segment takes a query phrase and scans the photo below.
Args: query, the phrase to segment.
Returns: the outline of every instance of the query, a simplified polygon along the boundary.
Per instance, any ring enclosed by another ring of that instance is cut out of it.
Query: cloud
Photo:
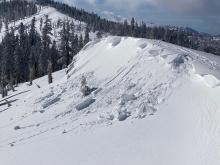
[[[186,15],[187,13],[188,12],[189,12],[188,14],[195,14],[202,15],[200,14],[211,15],[219,15],[220,13],[220,1],[218,0],[154,0],[157,1],[157,5],[158,7],[167,9],[172,11],[181,12],[185,12]]]
[[[81,8],[101,14],[105,10],[114,12],[117,15],[122,15],[127,18],[134,17],[138,20],[142,20],[150,22],[154,22],[160,24],[166,24],[182,26],[188,26],[196,29],[202,31],[208,32],[214,34],[220,34],[220,0],[56,0],[58,1],[65,2],[69,4],[74,5]]]
[[[74,5],[76,1],[77,0],[63,0],[64,3]],[[58,0],[58,1],[59,1],[60,0]],[[61,0],[61,2],[62,2],[62,1]]]
[[[101,6],[99,5],[106,6],[110,6],[116,9],[121,10],[127,10],[134,11],[141,8],[148,6],[153,7],[156,9],[158,9],[166,11],[183,13],[187,14],[208,15],[212,15],[219,16],[220,14],[220,0],[62,0],[65,2],[71,4],[80,4],[80,3],[93,5],[96,6]]]
[[[95,0],[83,0],[89,3],[94,5],[95,4],[98,2]]]
[[[139,9],[145,7],[149,6],[154,8],[157,9],[170,12],[185,13],[187,16],[187,14],[200,15],[210,15],[219,16],[220,14],[220,0],[62,0],[66,3],[73,4],[78,4],[82,3],[83,4],[87,4],[95,6],[101,6],[99,5],[106,6],[110,6],[118,10],[127,10],[134,11]]]
[[[153,0],[103,0],[102,4],[105,4],[106,6],[109,5],[117,9],[122,9],[127,10],[134,11],[143,6],[144,5],[151,5],[155,4],[155,1]]]
[[[220,1],[218,0],[102,0],[102,2],[97,0],[83,0],[86,1],[92,1],[93,4],[99,2],[106,5],[110,5],[115,8],[119,9],[123,9],[136,10],[143,7],[144,6],[152,6],[156,8],[158,8],[162,10],[166,10],[178,12],[189,12],[189,14],[200,14],[219,15],[220,13]]]

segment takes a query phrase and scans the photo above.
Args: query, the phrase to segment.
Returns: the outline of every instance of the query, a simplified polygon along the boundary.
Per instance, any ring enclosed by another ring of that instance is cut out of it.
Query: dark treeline
[[[15,21],[25,17],[30,16],[36,13],[37,11],[37,6],[33,3],[22,0],[18,0],[8,1],[5,0],[0,3],[0,20],[3,21]]]
[[[83,39],[82,33],[79,37],[76,33],[75,35],[74,23],[66,20],[59,22],[59,26],[62,26],[62,29],[60,33],[61,39],[59,46],[56,42],[51,40],[52,32],[52,25],[51,21],[47,15],[42,22],[41,35],[37,32],[35,24],[36,22],[35,18],[32,19],[31,26],[27,29],[22,22],[17,30],[19,34],[15,35],[15,31],[13,28],[9,29],[7,24],[5,25],[6,29],[5,36],[2,41],[0,45],[0,86],[1,92],[3,97],[7,96],[7,91],[13,89],[13,85],[17,85],[18,83],[25,82],[29,81],[31,86],[34,79],[48,74],[48,82],[52,84],[52,72],[59,70],[66,67],[71,63],[73,58],[88,41],[89,43],[89,31],[85,30],[85,36]]]
[[[55,8],[59,11],[71,17],[81,21],[87,23],[90,29],[94,31],[99,31],[101,33],[108,33],[112,35],[127,36],[137,37],[142,38],[156,39],[164,41],[189,48],[199,50],[218,55],[220,55],[220,42],[213,41],[210,36],[205,37],[201,34],[195,31],[190,31],[186,29],[182,28],[172,27],[167,26],[159,27],[147,27],[144,22],[139,23],[133,18],[130,23],[126,20],[122,23],[118,23],[104,19],[97,15],[93,13],[89,13],[81,9],[77,9],[76,7],[72,7],[66,4],[58,2],[51,0],[36,0],[37,3],[41,5],[47,5]]]

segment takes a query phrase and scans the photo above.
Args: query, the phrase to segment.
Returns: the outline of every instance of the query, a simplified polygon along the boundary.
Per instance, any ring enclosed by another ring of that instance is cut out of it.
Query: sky
[[[209,33],[215,35],[220,35],[220,0],[57,0],[59,1],[67,3],[71,5],[91,11],[96,12],[94,13],[100,14],[104,11],[112,12],[125,18],[130,19],[134,17],[138,20],[142,20],[146,22],[150,22],[161,25],[172,25],[179,26],[190,27],[201,32]]]

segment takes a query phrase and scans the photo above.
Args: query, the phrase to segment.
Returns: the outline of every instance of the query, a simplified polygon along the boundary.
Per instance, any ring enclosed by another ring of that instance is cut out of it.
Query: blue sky
[[[220,34],[220,0],[58,0],[78,7],[83,8],[90,11],[93,11],[99,14],[104,11],[108,11],[113,12],[117,15],[120,15],[129,19],[133,16],[139,20],[143,20],[147,22],[152,22],[157,24],[166,25],[170,25],[185,26],[190,27],[202,32],[206,32],[212,34]]]

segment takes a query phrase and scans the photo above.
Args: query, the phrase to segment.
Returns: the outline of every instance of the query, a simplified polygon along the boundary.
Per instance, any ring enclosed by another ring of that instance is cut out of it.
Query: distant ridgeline
[[[34,3],[25,1],[23,0],[15,0],[9,1],[4,0],[0,1],[0,17],[1,21],[15,21],[24,18],[28,16],[30,16],[36,13],[37,13],[37,7]]]
[[[53,0],[36,0],[36,4],[37,3],[44,6],[50,6],[55,8],[59,11],[71,17],[84,22],[88,24],[90,29],[94,31],[98,31],[102,33],[110,33],[111,35],[126,36],[130,36],[134,37],[154,39],[161,40],[178,45],[197,50],[203,51],[214,54],[220,55],[220,40],[213,40],[213,37],[210,35],[199,33],[191,29],[187,28],[182,28],[166,26],[161,26],[147,27],[145,22],[138,23],[133,18],[130,23],[126,20],[122,23],[110,21],[102,18],[96,14],[87,12],[81,9],[77,9],[76,7],[72,7],[66,4],[58,2],[54,2]]]

